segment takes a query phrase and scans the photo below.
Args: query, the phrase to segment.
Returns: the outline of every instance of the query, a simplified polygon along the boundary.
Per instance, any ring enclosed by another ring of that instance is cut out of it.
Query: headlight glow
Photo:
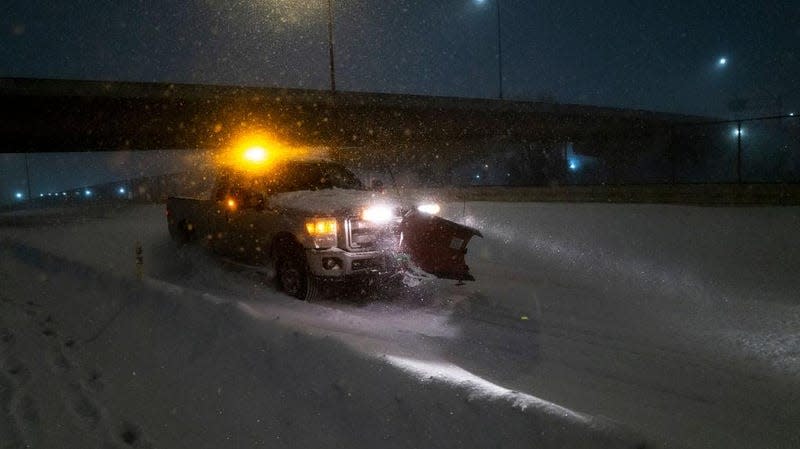
[[[439,213],[440,211],[440,207],[438,204],[434,203],[425,203],[427,204],[422,204],[417,207],[418,211],[426,214],[435,215]]]
[[[391,208],[387,206],[379,205],[375,205],[377,206],[372,206],[364,210],[362,214],[362,219],[371,222],[380,224],[381,223],[386,223],[394,218],[394,214]]]

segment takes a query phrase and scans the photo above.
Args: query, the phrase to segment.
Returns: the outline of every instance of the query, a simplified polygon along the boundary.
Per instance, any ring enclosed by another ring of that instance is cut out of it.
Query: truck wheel
[[[317,295],[317,281],[315,277],[309,273],[304,254],[298,249],[284,251],[280,254],[276,262],[278,287],[285,293],[296,298],[306,301],[313,301]]]

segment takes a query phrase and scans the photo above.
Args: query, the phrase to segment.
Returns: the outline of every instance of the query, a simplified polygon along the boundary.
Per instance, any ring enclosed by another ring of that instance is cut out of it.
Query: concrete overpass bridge
[[[367,147],[384,146],[414,148],[434,143],[493,141],[512,143],[590,140],[600,142],[620,138],[633,139],[664,131],[669,124],[693,119],[686,116],[641,111],[587,106],[485,99],[475,99],[368,93],[253,87],[11,78],[0,78],[0,152],[37,152],[175,149],[213,149],[225,146],[235,134],[248,127],[260,127],[291,143],[335,147]],[[602,144],[592,151],[603,153]]]

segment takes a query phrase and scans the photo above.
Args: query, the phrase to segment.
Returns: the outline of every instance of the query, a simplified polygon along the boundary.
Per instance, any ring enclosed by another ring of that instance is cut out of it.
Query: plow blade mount
[[[423,270],[440,278],[460,280],[474,280],[465,261],[468,243],[473,236],[483,237],[478,230],[435,216],[416,212],[412,212],[404,218],[401,227],[402,233],[402,251],[408,254],[412,262]]]

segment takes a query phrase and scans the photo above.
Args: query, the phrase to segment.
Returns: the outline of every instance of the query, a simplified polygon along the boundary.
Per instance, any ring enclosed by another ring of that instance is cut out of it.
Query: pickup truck
[[[368,190],[355,175],[340,164],[324,160],[283,161],[262,172],[254,173],[232,167],[218,168],[214,187],[208,199],[170,197],[166,202],[169,233],[180,245],[199,240],[217,254],[251,265],[273,267],[278,288],[290,295],[303,300],[312,300],[329,281],[396,277],[420,271],[447,279],[473,280],[464,259],[470,237],[481,236],[480,231],[437,217],[439,206],[433,203],[415,203],[380,191]]]

